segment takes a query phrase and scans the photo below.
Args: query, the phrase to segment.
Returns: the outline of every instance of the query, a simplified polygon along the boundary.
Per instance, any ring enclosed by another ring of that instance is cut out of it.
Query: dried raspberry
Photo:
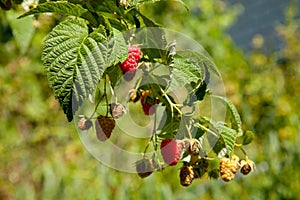
[[[124,6],[123,7],[127,6],[128,3],[127,0],[119,0],[119,2],[120,6]]]
[[[119,118],[125,113],[125,109],[123,105],[119,103],[114,103],[110,104],[110,113],[114,119],[118,119]]]
[[[142,159],[137,161],[136,164],[136,170],[138,174],[141,178],[145,178],[152,174],[152,173],[154,170],[154,166],[152,160],[150,160],[146,157],[145,157]]]
[[[95,122],[95,125],[97,137],[100,141],[104,141],[110,138],[112,132],[115,126],[115,121],[113,117],[99,116],[98,116]]]
[[[141,101],[143,112],[147,115],[153,115],[156,111],[156,105],[154,104],[158,104],[160,102],[159,99],[154,99],[149,96],[152,92],[151,90],[145,90],[147,91],[143,91],[140,99]]]
[[[238,157],[234,155],[231,160],[228,158],[222,158],[220,162],[220,171],[221,177],[225,182],[229,182],[230,181],[234,178],[237,171],[239,167],[239,162],[238,164],[239,159]]]
[[[164,162],[170,166],[176,165],[177,164],[179,159],[181,155],[183,146],[181,141],[177,140],[170,139],[166,139],[161,142],[161,152]]]
[[[138,91],[135,89],[131,89],[129,92],[129,97],[130,101],[135,102],[136,102],[140,99],[140,95]]]
[[[241,167],[240,172],[245,175],[249,174],[254,168],[254,166],[255,166],[253,161],[245,159],[248,161],[242,160],[240,161],[240,165]]]
[[[188,154],[192,155],[194,154],[198,154],[199,152],[199,148],[200,142],[196,139],[188,139],[190,140],[185,140],[184,145],[185,150]]]
[[[129,81],[130,80],[134,77],[136,70],[136,69],[138,65],[137,63],[139,62],[141,56],[141,52],[139,48],[140,47],[134,46],[129,46],[128,48],[128,52],[129,56],[128,57],[123,63],[119,63],[119,65],[122,71],[125,75],[124,79]]]
[[[77,126],[80,130],[86,130],[90,129],[92,125],[92,121],[85,116],[81,116],[79,120]]]
[[[183,166],[180,170],[180,179],[181,185],[185,186],[189,186],[192,182],[194,178],[194,171],[192,166]]]

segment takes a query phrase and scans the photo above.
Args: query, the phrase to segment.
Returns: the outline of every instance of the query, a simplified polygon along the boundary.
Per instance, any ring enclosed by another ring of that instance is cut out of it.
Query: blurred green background
[[[227,32],[228,28],[233,25],[243,10],[241,5],[228,5],[223,1],[190,0],[186,2],[190,9],[190,14],[180,4],[170,1],[152,5],[148,4],[140,9],[147,15],[168,28],[179,31],[198,41],[211,55],[222,74],[226,88],[227,95],[235,104],[241,114],[245,126],[256,133],[255,141],[247,147],[249,156],[257,165],[256,171],[246,177],[238,176],[230,183],[225,183],[220,180],[203,179],[194,181],[188,188],[182,187],[179,180],[179,166],[166,168],[163,172],[158,172],[145,179],[141,179],[136,175],[116,171],[101,164],[86,151],[81,143],[73,123],[68,123],[63,113],[48,86],[46,77],[40,59],[44,38],[58,21],[58,16],[42,15],[36,18],[15,19],[22,11],[21,6],[9,11],[0,10],[0,171],[0,199],[160,199],[298,199],[300,188],[300,124],[299,118],[300,112],[300,35],[297,5],[293,1],[284,11],[285,21],[274,29],[282,41],[282,48],[275,52],[264,53],[264,38],[259,35],[253,38],[253,50],[245,52],[236,46]]]

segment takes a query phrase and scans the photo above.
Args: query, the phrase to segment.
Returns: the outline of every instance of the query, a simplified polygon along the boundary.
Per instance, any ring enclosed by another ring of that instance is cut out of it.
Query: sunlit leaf
[[[127,48],[121,34],[117,34],[111,38],[107,38],[104,31],[101,27],[90,34],[89,35],[87,26],[83,19],[78,19],[74,20],[66,20],[55,27],[45,41],[45,45],[42,56],[42,59],[46,68],[49,84],[60,103],[69,121],[73,120],[73,115],[81,104],[82,100],[88,97],[94,90],[107,67],[114,65],[120,61],[124,60],[127,55]]]
[[[222,137],[226,147],[228,153],[231,158],[232,154],[235,145],[235,141],[237,137],[237,132],[235,130],[228,127],[222,124],[218,123],[214,125],[216,126],[215,127],[218,131],[221,137]]]
[[[231,116],[231,127],[235,130],[237,131],[237,137],[239,137],[243,135],[242,124],[240,116],[236,108],[232,102],[228,99],[224,97],[220,96],[212,95],[211,96],[220,100],[226,105],[230,112]]]
[[[64,14],[76,16],[80,17],[83,13],[87,12],[87,9],[83,8],[81,5],[77,4],[73,4],[66,1],[59,1],[57,2],[46,2],[38,5],[34,8],[18,17],[18,18],[22,18],[29,15],[36,14],[51,12],[55,12],[60,14]]]

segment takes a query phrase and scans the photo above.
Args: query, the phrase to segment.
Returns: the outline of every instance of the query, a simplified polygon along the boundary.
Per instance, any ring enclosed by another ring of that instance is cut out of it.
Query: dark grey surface
[[[238,3],[242,4],[244,8],[244,12],[239,16],[235,24],[230,28],[228,32],[232,37],[235,43],[243,49],[247,51],[252,49],[251,43],[252,39],[256,34],[260,34],[264,37],[265,41],[263,49],[267,52],[270,52],[278,50],[281,48],[282,44],[279,39],[275,30],[275,27],[281,23],[284,23],[284,13],[286,8],[290,2],[289,0],[235,0],[226,0],[227,3],[232,4]]]

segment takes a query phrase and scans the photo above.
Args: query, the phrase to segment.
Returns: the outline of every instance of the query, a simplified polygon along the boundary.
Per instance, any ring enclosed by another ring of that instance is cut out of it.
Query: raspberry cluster
[[[239,159],[238,157],[234,155],[231,159],[225,157],[221,159],[220,164],[220,173],[222,180],[226,181],[224,182],[228,182],[230,181],[234,178],[236,173],[239,168]]]
[[[124,75],[125,80],[131,80],[134,76],[136,72],[136,69],[138,65],[139,59],[140,61],[141,53],[140,48],[137,46],[129,46],[128,49],[128,57],[123,63],[119,63],[119,65],[122,71],[125,76]]]
[[[113,117],[102,116],[98,116],[95,122],[95,125],[97,137],[100,141],[104,141],[110,138],[112,132],[115,126],[115,121]]]

